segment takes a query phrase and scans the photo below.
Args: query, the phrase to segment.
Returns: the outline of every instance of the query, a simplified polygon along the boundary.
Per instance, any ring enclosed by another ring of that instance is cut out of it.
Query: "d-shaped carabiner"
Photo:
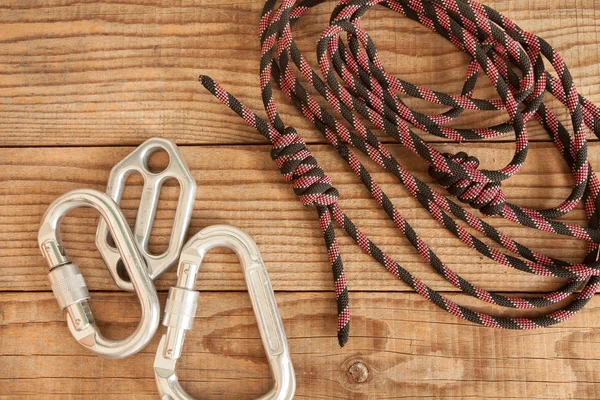
[[[97,354],[111,358],[123,358],[136,353],[146,346],[152,338],[157,329],[160,317],[159,301],[152,281],[148,274],[144,260],[140,254],[126,220],[115,202],[106,194],[90,189],[82,189],[69,192],[55,200],[49,207],[43,217],[38,236],[38,244],[50,268],[49,277],[54,294],[61,309],[66,310],[69,330],[77,341]],[[119,340],[110,340],[103,337],[95,323],[93,315],[88,304],[90,296],[85,282],[77,265],[70,262],[64,251],[60,237],[59,229],[62,218],[70,211],[79,207],[91,207],[98,211],[106,222],[123,259],[124,264],[128,271],[141,305],[141,320],[134,332],[127,338]]]
[[[167,332],[161,339],[157,352],[154,365],[155,375],[159,392],[163,400],[194,399],[183,390],[176,374],[176,364],[181,355],[186,331],[192,329],[193,320],[195,316],[199,292],[194,290],[196,277],[205,254],[214,247],[224,247],[232,249],[240,260],[251,301],[274,382],[273,388],[259,399],[277,400],[292,399],[295,391],[296,381],[283,326],[278,310],[272,287],[258,248],[252,239],[242,231],[231,226],[215,225],[204,229],[194,236],[184,247],[179,261],[177,286],[170,288],[164,314],[163,325],[167,326]]]

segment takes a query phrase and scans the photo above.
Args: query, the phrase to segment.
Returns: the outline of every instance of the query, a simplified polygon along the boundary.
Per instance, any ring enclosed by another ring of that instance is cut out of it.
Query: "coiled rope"
[[[561,56],[544,40],[523,30],[495,10],[470,0],[343,0],[337,4],[317,46],[319,74],[308,63],[293,41],[292,27],[307,11],[326,0],[285,0],[276,8],[276,0],[267,0],[260,21],[261,62],[260,75],[262,98],[269,122],[264,121],[207,76],[200,77],[203,86],[267,138],[273,146],[271,156],[304,205],[316,207],[332,268],[338,307],[338,341],[343,347],[349,338],[350,314],[347,282],[333,224],[351,236],[362,249],[415,291],[452,315],[488,327],[512,329],[531,329],[549,326],[570,318],[592,298],[600,286],[600,270],[597,258],[600,236],[598,211],[600,184],[588,161],[586,135],[588,129],[600,138],[599,109],[576,91],[570,74]],[[285,127],[272,95],[274,82],[323,135],[368,189],[374,198],[423,258],[436,272],[461,291],[482,301],[509,308],[530,309],[550,306],[572,296],[570,303],[558,310],[530,318],[493,316],[458,305],[421,282],[383,251],[357,228],[338,203],[339,194],[293,127]],[[536,275],[565,278],[566,283],[556,291],[535,297],[521,298],[489,292],[469,282],[450,269],[416,233],[357,158],[355,149],[363,153],[397,178],[404,186],[439,223],[468,246],[500,264]],[[375,45],[359,21],[369,8],[376,5],[386,7],[422,24],[447,39],[471,57],[461,95],[452,95],[427,89],[388,74],[379,58]],[[528,148],[526,122],[533,118],[543,126],[570,168],[574,182],[570,195],[556,207],[538,210],[519,206],[506,200],[501,183],[518,172],[526,159]],[[514,223],[540,230],[573,237],[587,242],[587,253],[583,262],[574,264],[539,253],[517,242],[405,170],[365,124],[365,119],[428,163],[430,175],[453,196],[488,216],[502,217]],[[412,127],[440,137],[456,141],[496,138],[514,132],[516,140],[513,158],[505,167],[497,170],[479,169],[479,160],[465,153],[443,154],[415,133]],[[509,115],[506,122],[485,128],[461,129],[447,127],[465,110],[503,110]],[[448,107],[446,112],[429,115],[411,109],[401,100],[401,94]],[[543,102],[547,92],[565,105],[571,115],[572,134]],[[482,70],[500,95],[496,100],[474,99],[473,92]],[[562,222],[557,219],[573,210],[580,202],[584,204],[588,227]],[[339,115],[332,116],[307,91],[305,84],[311,85]],[[489,246],[466,230],[464,223],[504,248],[505,252]],[[551,64],[558,77],[546,70],[545,60]],[[348,129],[339,116],[350,125]]]

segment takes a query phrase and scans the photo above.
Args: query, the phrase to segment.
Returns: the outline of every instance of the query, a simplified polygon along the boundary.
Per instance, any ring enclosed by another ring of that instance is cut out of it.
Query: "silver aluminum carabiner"
[[[143,177],[144,185],[133,232],[135,240],[146,262],[150,277],[154,280],[171,267],[178,259],[180,250],[184,244],[191,218],[196,194],[196,183],[175,144],[167,140],[158,138],[151,138],[143,143],[125,158],[115,165],[111,171],[106,191],[116,203],[120,203],[128,176],[132,173],[137,172]],[[158,256],[149,253],[148,244],[158,204],[161,188],[165,181],[175,178],[181,187],[176,212],[174,217],[169,245],[166,251]],[[121,257],[118,250],[109,244],[107,224],[101,220],[98,226],[96,238],[96,245],[104,260],[117,286],[126,291],[133,291],[132,283],[118,273]],[[164,171],[157,173],[151,172],[148,167],[148,160],[151,154],[160,150],[165,151],[169,157],[169,164]]]
[[[107,194],[90,189],[79,189],[64,194],[52,203],[44,214],[38,236],[39,247],[50,268],[49,277],[53,292],[61,309],[67,310],[67,321],[70,332],[79,343],[100,355],[110,358],[123,358],[136,353],[145,347],[151,340],[158,327],[160,316],[159,300],[153,282],[149,276],[144,260],[138,250],[127,222],[117,205]],[[103,337],[98,328],[88,304],[90,297],[86,284],[77,265],[70,262],[66,255],[61,241],[59,228],[63,217],[70,211],[79,207],[91,207],[98,211],[106,222],[113,238],[122,256],[124,264],[132,279],[132,283],[141,305],[141,319],[135,331],[125,339],[117,340],[110,340]]]
[[[272,287],[258,248],[254,241],[242,231],[234,227],[223,225],[214,225],[202,230],[185,244],[179,261],[177,286],[170,288],[164,314],[163,325],[167,326],[167,332],[161,339],[156,355],[154,365],[155,377],[160,395],[163,400],[194,399],[181,388],[176,372],[176,364],[182,352],[186,331],[192,329],[193,320],[195,316],[199,292],[194,290],[196,277],[205,254],[214,247],[225,247],[233,250],[240,260],[255,316],[274,382],[273,388],[259,399],[279,400],[292,399],[295,391],[296,384],[294,372],[283,326],[278,310]]]

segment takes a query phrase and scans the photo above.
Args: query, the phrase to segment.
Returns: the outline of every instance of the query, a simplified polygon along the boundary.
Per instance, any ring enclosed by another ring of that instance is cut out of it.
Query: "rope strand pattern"
[[[316,207],[332,270],[338,307],[338,342],[343,347],[349,339],[350,314],[347,281],[333,225],[340,227],[365,251],[394,275],[437,306],[458,317],[488,327],[511,329],[531,329],[549,326],[568,319],[585,306],[600,287],[600,265],[598,261],[600,184],[588,161],[586,134],[589,130],[600,138],[600,109],[578,93],[562,57],[545,40],[523,30],[497,11],[471,0],[341,0],[333,10],[329,25],[323,32],[317,45],[318,72],[311,67],[294,42],[291,28],[308,10],[328,0],[285,0],[276,8],[277,0],[266,0],[259,26],[261,49],[260,78],[262,97],[268,120],[263,120],[207,76],[200,77],[203,86],[270,141],[273,147],[271,156],[304,205]],[[516,309],[532,309],[550,306],[572,296],[570,303],[560,309],[531,318],[494,316],[458,305],[421,282],[372,242],[340,208],[338,192],[294,128],[284,126],[273,97],[273,85],[277,85],[322,134],[367,188],[380,206],[426,262],[441,276],[464,293],[488,303]],[[395,177],[439,223],[469,247],[502,265],[536,275],[564,278],[565,284],[555,291],[534,297],[520,298],[489,292],[467,281],[448,267],[417,234],[359,160],[354,150],[363,153]],[[362,17],[372,6],[383,6],[420,23],[448,40],[471,57],[460,96],[441,93],[405,81],[386,72],[372,40],[359,24]],[[532,209],[514,204],[505,197],[500,184],[520,171],[527,157],[528,143],[526,122],[536,119],[545,129],[570,168],[574,181],[571,193],[557,206],[546,209]],[[422,181],[402,167],[365,124],[365,120],[417,155],[429,165],[429,173],[449,194],[477,209],[485,216],[494,216],[538,230],[577,238],[587,242],[587,253],[582,263],[571,263],[544,255],[519,243]],[[515,146],[512,160],[502,168],[495,170],[481,169],[478,159],[465,153],[443,154],[414,132],[413,128],[454,141],[489,139],[515,133]],[[507,122],[483,128],[454,128],[446,126],[466,110],[503,111],[509,116]],[[570,111],[572,126],[572,135],[543,101],[547,93],[555,97]],[[425,114],[409,108],[400,96],[410,96],[449,108],[441,114]],[[474,99],[473,92],[482,71],[498,91],[498,99]],[[584,204],[588,227],[562,222],[557,219],[573,210],[580,202]],[[311,85],[351,128],[329,113],[306,89],[305,84]],[[467,230],[465,224],[501,246],[502,251],[488,245]],[[549,62],[558,77],[546,69],[545,60]]]

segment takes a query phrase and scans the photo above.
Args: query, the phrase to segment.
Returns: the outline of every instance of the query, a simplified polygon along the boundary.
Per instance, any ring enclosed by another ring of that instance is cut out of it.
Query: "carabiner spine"
[[[273,290],[269,278],[263,265],[261,264],[256,264],[245,270],[247,287],[251,301],[257,318],[257,322],[265,350],[269,356],[277,356],[283,352],[282,341],[285,341],[285,333],[281,323]]]

